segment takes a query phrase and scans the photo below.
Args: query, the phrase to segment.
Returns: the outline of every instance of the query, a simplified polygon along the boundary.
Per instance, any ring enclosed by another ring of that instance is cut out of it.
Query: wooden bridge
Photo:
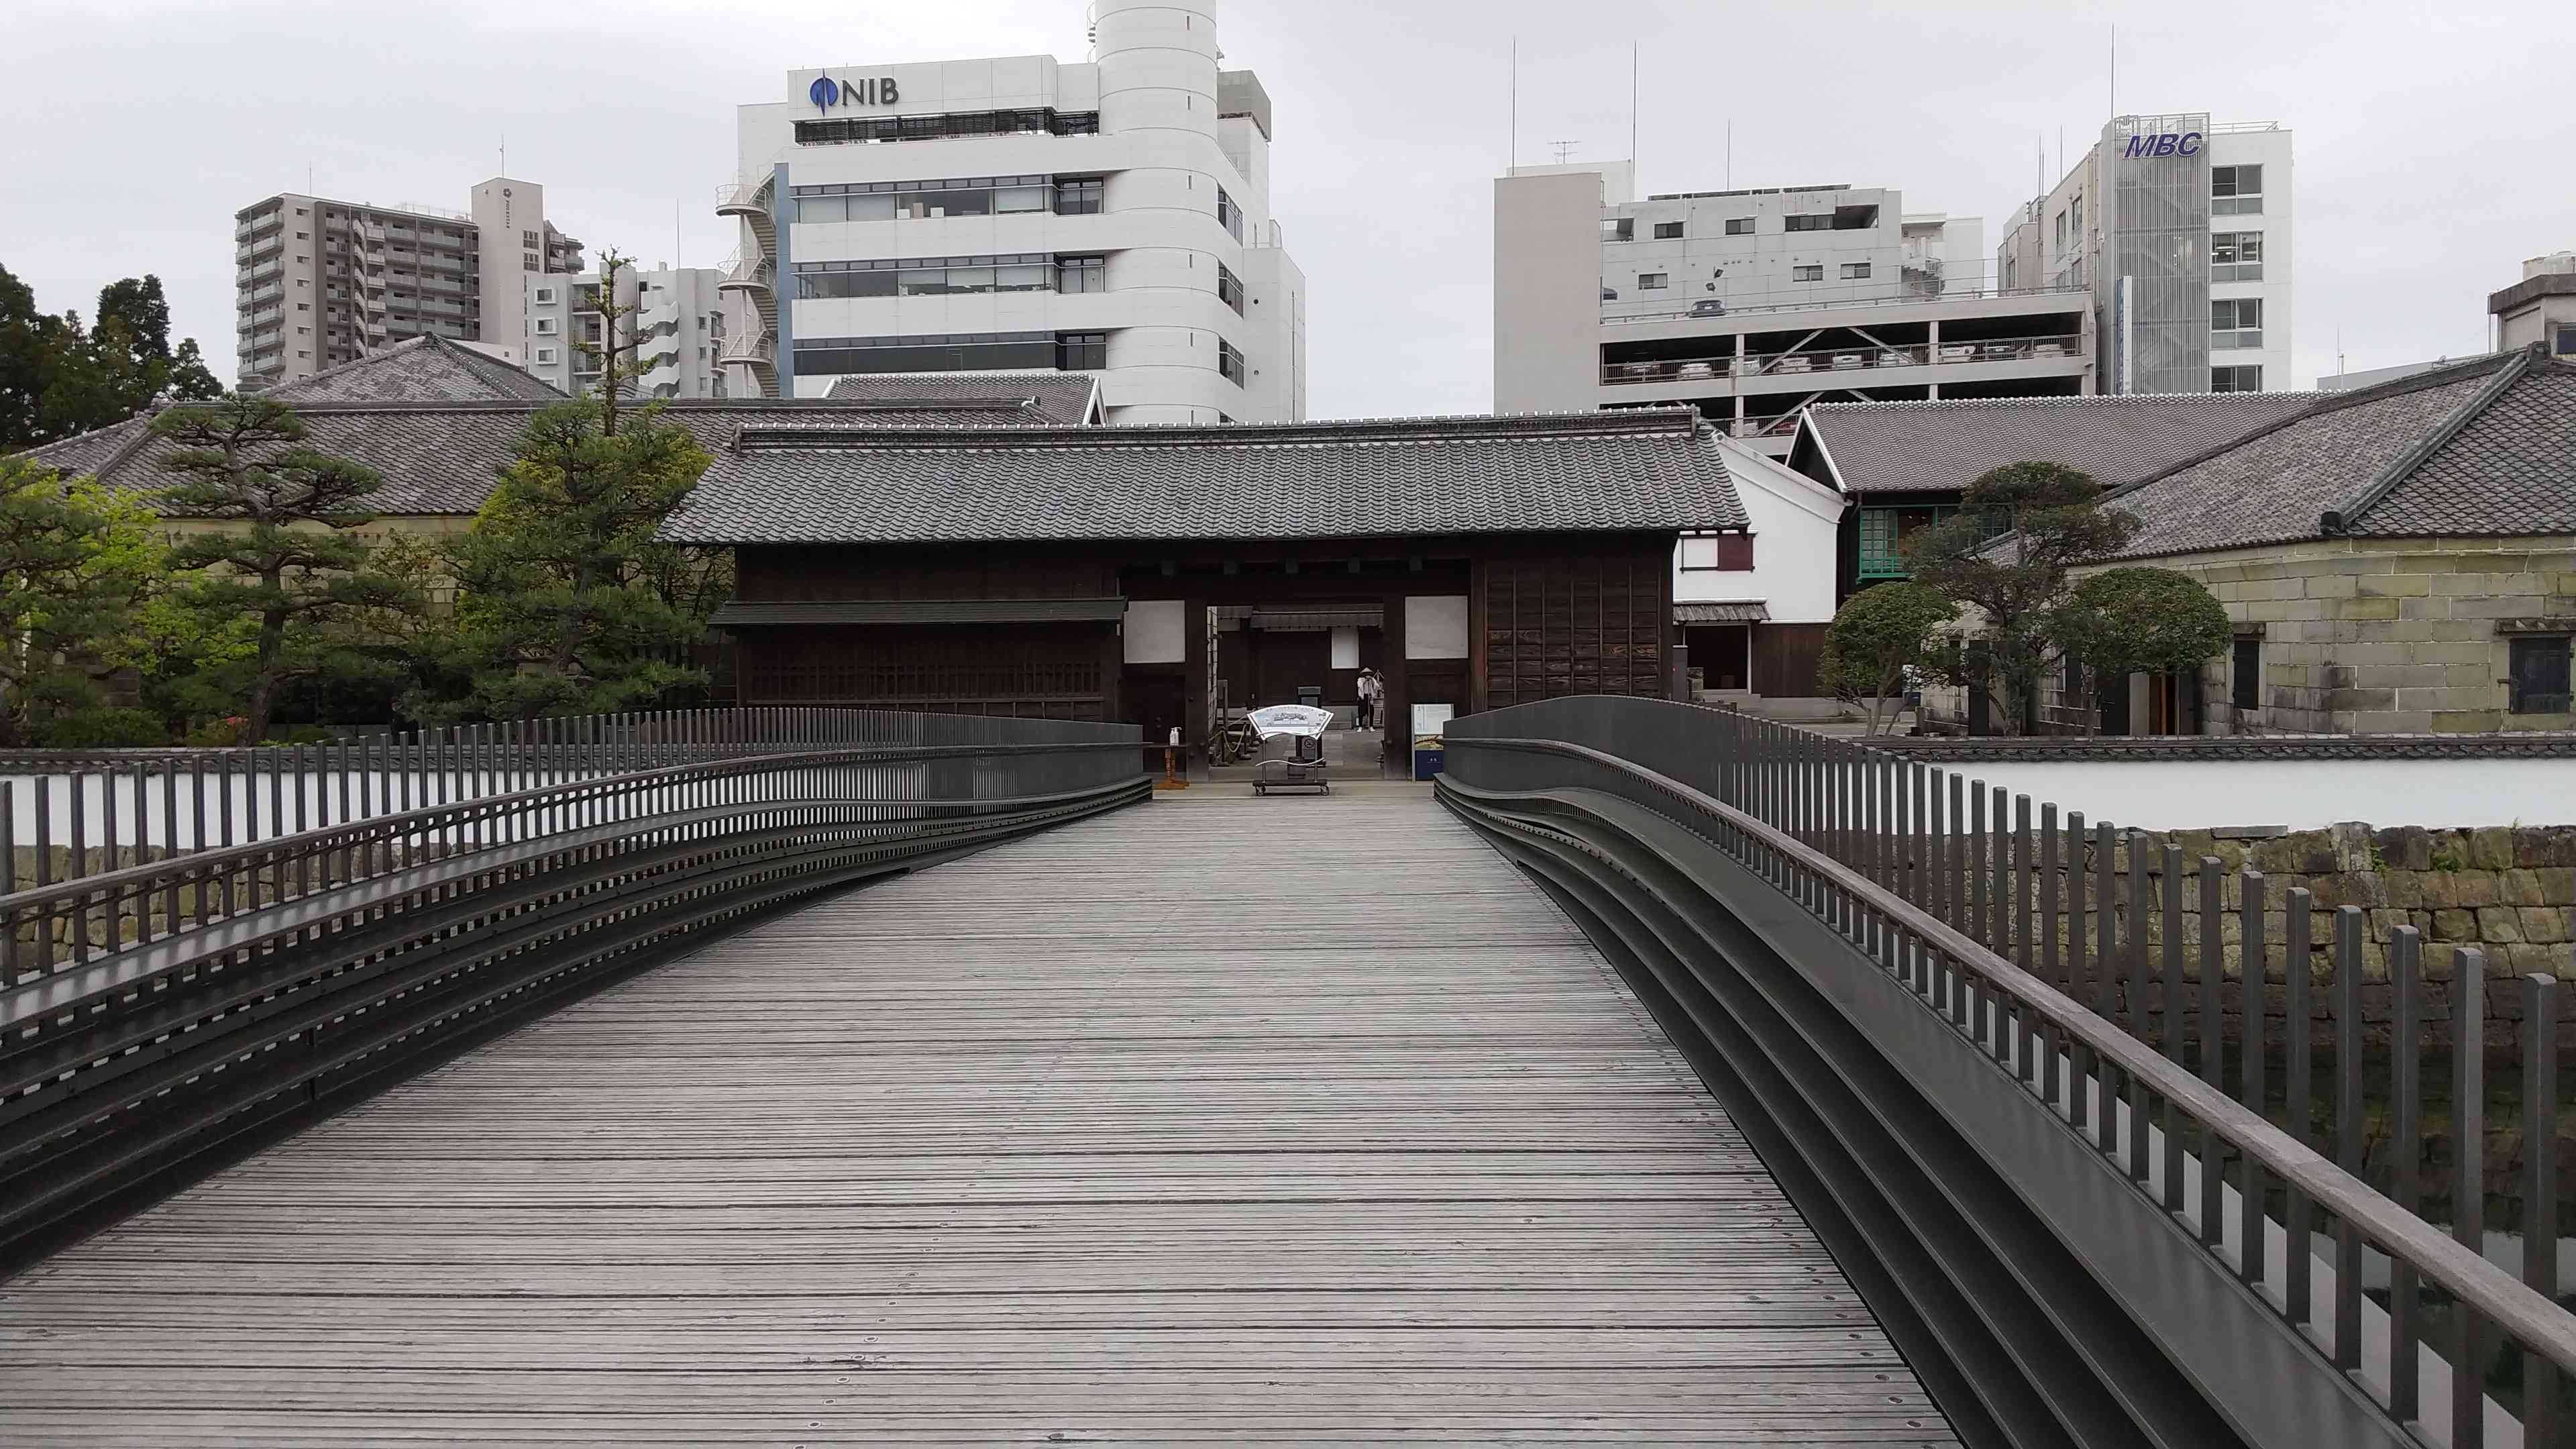
[[[1650,701],[1558,701],[1455,722],[1450,780],[1269,801],[1205,787],[1148,802],[1132,728],[890,716],[703,716],[407,742],[392,757],[325,763],[369,780],[339,820],[211,848],[177,846],[180,809],[125,825],[134,863],[0,895],[9,958],[0,1088],[0,1445],[1548,1442],[1894,1445],[2554,1445],[2576,1320],[2449,1238],[2180,1066],[2181,935],[2166,934],[2165,1056],[2073,1000],[2057,933],[2145,964],[2146,871],[2123,918],[2107,875],[2062,870],[2053,813],[2039,849],[1922,768],[1834,742]],[[2030,973],[2033,908],[2049,921],[2046,979]],[[2398,1287],[2364,1294],[2364,1252],[2382,1255]]]
[[[1185,796],[1075,825],[771,919],[483,1047],[188,1189],[0,1287],[0,1442],[31,1444],[1392,1442],[1540,1437],[1616,1442],[1952,1444],[1945,1422],[1800,1216],[1597,952],[1421,786],[1292,802]]]

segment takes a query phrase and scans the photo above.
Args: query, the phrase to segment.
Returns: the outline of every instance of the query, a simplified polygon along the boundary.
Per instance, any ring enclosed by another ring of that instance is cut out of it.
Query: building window
[[[1752,235],[1755,230],[1755,218],[1751,217],[1728,218],[1724,224],[1724,234],[1729,235]]]
[[[1718,571],[1735,572],[1750,571],[1754,566],[1753,535],[1746,532],[1714,535],[1688,536],[1681,540],[1681,566],[1684,571]]]
[[[541,265],[539,257],[534,254],[523,254],[523,271],[533,273],[541,271]]]
[[[522,247],[532,249],[537,248],[540,244],[539,234],[533,230],[524,230],[522,234]]]
[[[1654,239],[1661,240],[1683,238],[1686,224],[1682,221],[1654,222],[1652,233]]]
[[[2239,348],[2259,348],[2263,345],[2262,330],[2262,300],[2258,298],[2213,299],[2210,347],[2214,349]]]
[[[1061,113],[1048,108],[902,116],[865,116],[797,121],[794,136],[798,145],[837,144],[866,144],[965,137],[1022,134],[1087,135],[1099,133],[1098,112]]]
[[[1244,285],[1221,261],[1217,267],[1218,276],[1217,291],[1220,299],[1239,314],[1243,313],[1245,305]]]
[[[1823,268],[1821,264],[1793,266],[1793,280],[1803,282],[1822,281]]]
[[[2263,279],[2263,232],[2227,232],[2213,234],[2211,241],[2211,282],[2251,282]]]
[[[2248,393],[2262,391],[2262,367],[2258,365],[2219,366],[2212,369],[2211,392],[2216,393]]]
[[[1247,373],[1243,354],[1230,343],[1220,338],[1218,342],[1218,370],[1220,375],[1240,386],[1245,384]]]
[[[1239,242],[1242,238],[1242,216],[1240,210],[1225,190],[1220,185],[1216,195],[1216,215],[1221,225]]]
[[[557,350],[553,348],[536,348],[535,358],[536,362],[542,365],[555,363],[557,356]]]
[[[1624,217],[1602,219],[1600,223],[1600,237],[1603,242],[1628,242],[1633,240],[1633,219]]]
[[[969,294],[1002,291],[1042,291],[1061,284],[1061,269],[1051,271],[1050,253],[1028,253],[962,257],[899,259],[866,259],[838,262],[796,263],[793,272],[794,295],[798,300]]]
[[[1069,177],[1058,179],[1055,185],[1055,211],[1061,215],[1097,214],[1103,211],[1105,179],[1100,177]]]
[[[2263,169],[2259,164],[2212,167],[2212,215],[2260,214],[2262,210]]]
[[[1638,273],[1636,285],[1641,290],[1664,289],[1668,284],[1668,272]]]
[[[1790,232],[1825,230],[1832,228],[1833,213],[1813,213],[1809,214],[1791,214],[1784,216],[1784,230]]]
[[[2510,710],[2520,714],[2557,714],[2570,712],[2570,637],[2566,635],[2519,635],[2509,639]]]
[[[1069,294],[1106,292],[1105,256],[1066,256],[1058,259],[1058,291]]]
[[[2230,700],[2232,708],[2241,711],[2259,710],[2261,676],[2260,664],[2261,635],[2239,635],[2233,641]]]
[[[541,305],[550,305],[556,301],[556,289],[549,287],[540,287],[534,290],[534,301]]]
[[[1872,264],[1867,262],[1840,264],[1840,277],[1846,280],[1867,279],[1871,276]]]
[[[1106,367],[1106,332],[1070,332],[1057,335],[1057,368],[1069,371],[1102,369]]]
[[[2561,325],[2556,330],[2555,352],[2562,356],[2576,356],[2576,325]]]
[[[2069,236],[2069,222],[2067,212],[2061,210],[2054,216],[2054,249],[2059,252],[2066,250]]]
[[[556,335],[558,331],[558,324],[557,319],[549,317],[541,317],[534,320],[534,330],[537,335],[545,336]]]

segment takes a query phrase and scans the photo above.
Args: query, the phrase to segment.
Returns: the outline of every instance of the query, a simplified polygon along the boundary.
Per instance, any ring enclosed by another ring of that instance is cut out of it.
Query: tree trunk
[[[278,680],[277,660],[282,651],[285,617],[284,609],[273,608],[263,612],[258,639],[255,680],[246,707],[243,739],[254,744],[266,738]],[[282,588],[282,570],[271,570],[262,575],[264,585],[273,591]]]

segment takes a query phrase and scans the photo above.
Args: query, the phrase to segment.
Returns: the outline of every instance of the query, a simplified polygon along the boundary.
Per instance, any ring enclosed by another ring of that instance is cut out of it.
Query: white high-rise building
[[[614,303],[621,308],[619,366],[624,377],[623,394],[641,399],[727,397],[728,385],[720,358],[727,327],[721,270],[710,268],[643,269],[621,268]],[[529,275],[524,288],[526,335],[515,360],[532,373],[572,395],[594,394],[603,375],[606,319],[600,305],[601,276],[596,270],[569,277]]]
[[[722,284],[737,297],[723,354],[737,395],[823,396],[846,375],[1053,369],[1097,374],[1112,423],[1298,420],[1306,416],[1305,285],[1269,212],[1270,100],[1251,71],[1220,70],[1214,0],[1094,0],[1091,59],[1077,64],[1036,56],[906,64],[873,62],[789,71],[784,100],[739,108],[740,177],[717,209],[742,221],[743,250]]]
[[[1997,253],[1997,269],[2006,287],[2078,287],[2092,295],[2101,391],[2109,394],[2292,390],[2292,133],[2274,123],[2212,124],[2207,113],[2117,117],[2049,193],[2018,208]]]
[[[1634,195],[1630,162],[1516,167],[1494,184],[1494,406],[1498,412],[1559,411],[1689,403],[1756,450],[1777,458],[1788,453],[1799,413],[1809,402],[2077,395],[2093,391],[2088,307],[2081,291],[2001,293],[1985,274],[1983,222],[1939,212],[1908,212],[1897,189],[1834,184]]]

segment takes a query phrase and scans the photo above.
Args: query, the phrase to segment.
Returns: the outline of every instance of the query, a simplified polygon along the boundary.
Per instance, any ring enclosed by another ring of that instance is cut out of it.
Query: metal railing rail
[[[2556,1444],[2576,1355],[2576,1318],[2555,1303],[2556,981],[2535,975],[2517,983],[2523,1027],[2528,1239],[2522,1280],[2483,1258],[2484,963],[2477,948],[2457,949],[2451,1026],[2458,1153],[2450,1233],[2419,1215],[2415,1175],[2401,1163],[2391,1196],[2360,1180],[2365,1163],[2363,917],[2350,905],[2331,912],[2338,1163],[2309,1140],[2313,986],[2307,969],[2284,974],[2286,1129],[2267,1120],[2262,1014],[2232,1055],[2223,1035],[2223,919],[2260,963],[2271,922],[2282,922],[2286,961],[2306,963],[2316,930],[2309,892],[2293,889],[2274,918],[2261,874],[2204,857],[2195,876],[2204,929],[2186,933],[2182,852],[2042,807],[1888,752],[1716,710],[1650,700],[1551,700],[1452,721],[1442,799],[1547,874],[1577,862],[1601,902],[1700,893],[1716,901],[1711,861],[1730,861],[1848,949],[1858,977],[1813,951],[1797,962],[1856,1023],[1872,990],[1892,989],[1899,1013],[1874,1019],[1882,1048],[1928,1018],[1984,1066],[1930,1096],[1965,1129],[1974,1088],[2001,1081],[2017,1115],[1983,1120],[1978,1148],[2038,1204],[2054,1189],[2029,1166],[2053,1151],[2065,1179],[2104,1177],[2118,1186],[2049,1224],[2108,1285],[2139,1264],[2105,1264],[2151,1234],[2116,1225],[2126,1211],[2187,1244],[2159,1281],[2133,1278],[2116,1295],[2236,1429],[2254,1443]],[[2395,1140],[2412,1144],[2421,1125],[2422,941],[2400,927],[2390,948],[2389,1018]],[[2215,1322],[2170,1315],[2176,1299],[2261,1318],[2295,1351],[2264,1376],[2245,1373],[2261,1346]],[[2305,1365],[2346,1392],[2300,1391],[2279,1381],[2280,1364]],[[2364,1292],[2366,1252],[2386,1258],[2386,1306]],[[2124,984],[2132,1023],[2160,1020],[2156,1045],[2118,1024]],[[2225,1291],[2174,1284],[2174,1263],[2188,1261]],[[2423,1349],[2430,1317],[2443,1318],[2449,1362]],[[2375,1435],[2350,1417],[2357,1405],[2385,1427]],[[2112,867],[2127,844],[2125,891]]]
[[[2060,297],[2071,301],[2089,298],[2090,292],[2080,287],[2042,286],[2013,288],[1947,288],[1935,294],[1904,290],[1885,290],[1881,294],[1851,298],[1794,300],[1803,294],[1779,291],[1764,295],[1793,298],[1777,302],[1728,303],[1723,312],[1702,312],[1689,307],[1601,316],[1604,326],[1812,312],[1858,308],[1937,304],[1954,301]]]
[[[241,1140],[288,1131],[376,1084],[681,948],[708,930],[818,890],[896,872],[1151,796],[1134,726],[819,709],[750,709],[547,720],[290,749],[237,750],[35,782],[34,883],[18,883],[17,781],[0,785],[0,981],[0,1271],[19,1265],[197,1171]],[[52,831],[54,806],[69,806],[70,830]]]

